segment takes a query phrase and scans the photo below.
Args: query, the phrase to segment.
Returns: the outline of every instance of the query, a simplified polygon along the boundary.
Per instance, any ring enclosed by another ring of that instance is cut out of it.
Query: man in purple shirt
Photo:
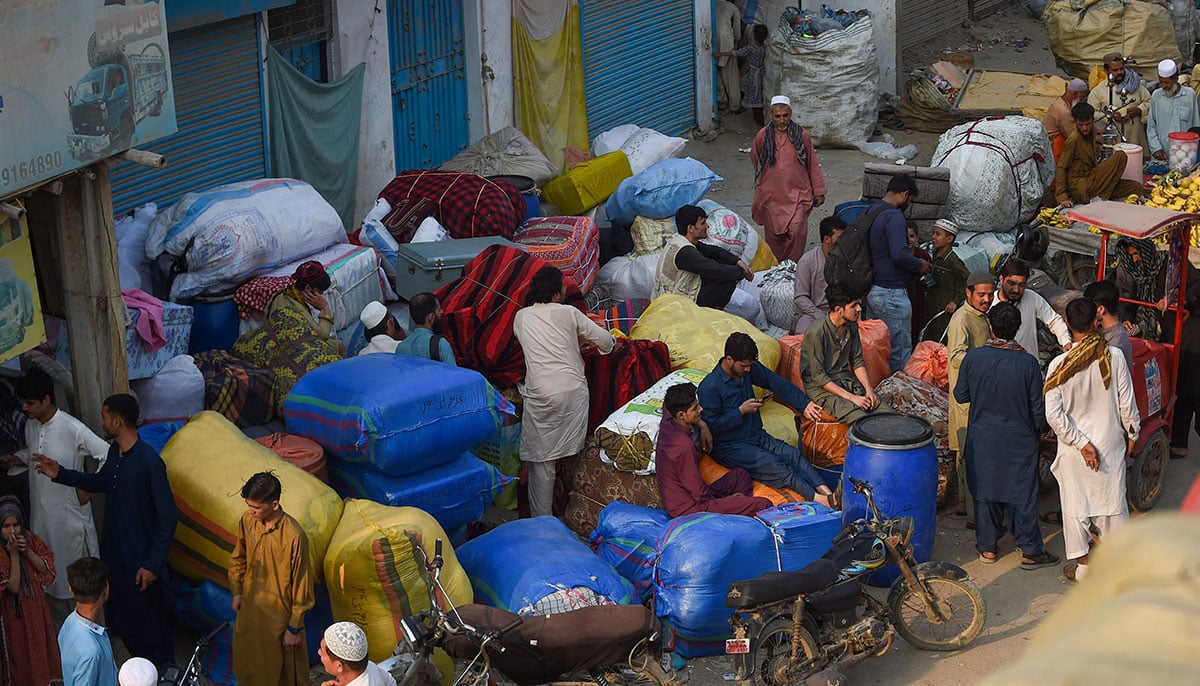
[[[672,518],[700,512],[751,515],[772,506],[768,499],[751,496],[753,482],[748,472],[743,467],[733,467],[730,472],[711,484],[706,484],[699,473],[699,452],[694,431],[698,429],[701,446],[711,449],[711,435],[700,416],[702,409],[698,401],[696,387],[690,383],[681,383],[668,388],[664,399],[662,420],[656,444],[655,459],[656,481],[666,510]]]
[[[895,372],[902,368],[910,355],[912,348],[911,322],[912,308],[907,289],[912,275],[929,272],[932,264],[914,256],[909,246],[906,219],[903,212],[918,192],[916,182],[909,174],[897,174],[889,181],[883,198],[870,208],[869,212],[882,205],[888,206],[877,214],[870,228],[868,243],[874,270],[873,286],[865,298],[871,318],[884,320],[891,337],[890,371]]]

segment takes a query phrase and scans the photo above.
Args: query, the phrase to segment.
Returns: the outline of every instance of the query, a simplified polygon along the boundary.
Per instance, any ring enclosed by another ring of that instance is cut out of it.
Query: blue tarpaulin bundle
[[[605,604],[629,604],[634,602],[632,586],[606,562],[594,554],[557,518],[545,516],[508,522],[456,549],[459,561],[469,575],[477,602],[524,615],[562,611],[588,605]]]
[[[618,501],[614,501],[603,508],[599,515],[597,527],[590,535],[589,543],[594,552],[611,565],[621,576],[630,581],[639,597],[649,592],[653,583],[654,566],[658,556],[656,544],[670,519],[665,511]]]
[[[355,357],[324,365],[302,376],[284,402],[283,411],[289,432],[314,439],[336,458],[351,464],[369,465],[383,473],[398,476],[416,473],[456,458],[478,442],[491,436],[501,424],[504,415],[515,412],[511,403],[500,395],[478,372],[412,356],[377,354]]]

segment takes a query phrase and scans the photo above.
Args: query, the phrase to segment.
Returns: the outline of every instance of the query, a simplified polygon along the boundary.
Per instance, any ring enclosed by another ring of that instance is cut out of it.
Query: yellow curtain
[[[588,150],[586,111],[584,95],[580,9],[577,2],[536,2],[529,0],[516,0],[514,4],[513,41],[515,112],[516,125],[546,156],[559,170],[563,169],[563,148],[569,146]],[[558,30],[546,31],[546,24],[558,25],[555,14],[563,18]]]

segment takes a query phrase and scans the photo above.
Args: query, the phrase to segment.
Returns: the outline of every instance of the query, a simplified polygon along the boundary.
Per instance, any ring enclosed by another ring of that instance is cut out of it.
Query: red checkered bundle
[[[599,263],[599,235],[596,223],[588,217],[575,216],[571,217],[548,217],[531,219],[519,228],[514,236],[514,241],[527,247],[530,253],[561,269],[565,276],[578,286],[583,293],[589,291],[594,283]]]

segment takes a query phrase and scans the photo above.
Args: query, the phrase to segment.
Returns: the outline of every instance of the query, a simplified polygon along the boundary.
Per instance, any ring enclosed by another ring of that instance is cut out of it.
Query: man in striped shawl
[[[755,172],[755,188],[752,210],[753,220],[763,226],[766,241],[779,260],[799,260],[806,245],[808,220],[811,210],[824,204],[826,191],[823,175],[809,133],[791,119],[791,105],[788,96],[775,96],[771,101],[770,122],[756,134],[751,153]]]
[[[1065,551],[1068,558],[1075,561],[1064,569],[1067,579],[1080,580],[1087,571],[1090,540],[1107,536],[1110,531],[1128,520],[1125,458],[1138,434],[1140,421],[1134,397],[1130,372],[1119,349],[1110,346],[1096,327],[1096,306],[1089,299],[1079,298],[1067,304],[1066,317],[1074,342],[1070,351],[1056,357],[1050,364],[1044,387],[1046,418],[1058,439],[1057,457],[1050,468],[1059,484]]]

